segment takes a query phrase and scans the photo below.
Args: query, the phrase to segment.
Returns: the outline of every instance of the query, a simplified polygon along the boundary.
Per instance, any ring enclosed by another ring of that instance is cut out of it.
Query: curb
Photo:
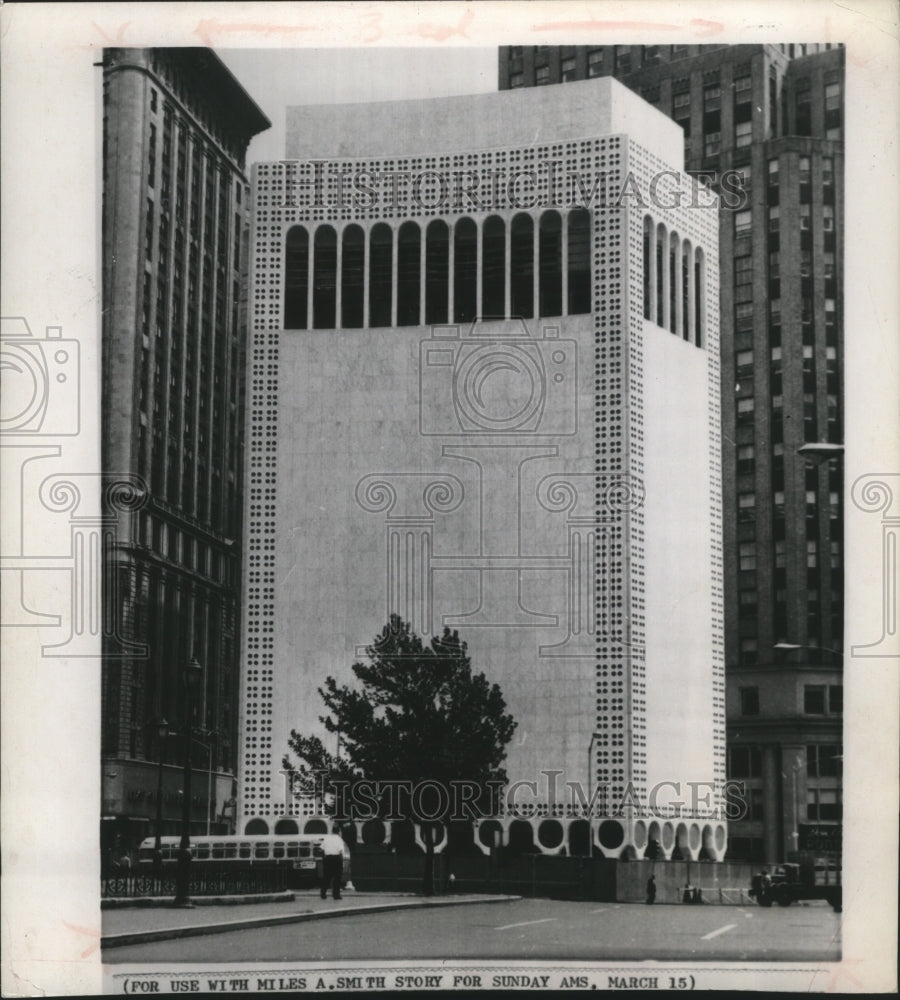
[[[260,903],[293,902],[297,896],[292,892],[279,893],[209,896],[192,896],[192,906],[231,905],[244,905]],[[109,897],[102,899],[100,904],[101,910],[110,909],[127,909],[172,908],[172,896],[159,896],[157,897]]]
[[[179,938],[225,933],[237,930],[262,928],[316,920],[377,913],[405,909],[442,907],[468,905],[479,903],[501,903],[521,900],[521,896],[494,896],[482,898],[418,900],[357,906],[338,910],[306,911],[203,925],[193,925],[122,933],[100,937],[101,949]]]

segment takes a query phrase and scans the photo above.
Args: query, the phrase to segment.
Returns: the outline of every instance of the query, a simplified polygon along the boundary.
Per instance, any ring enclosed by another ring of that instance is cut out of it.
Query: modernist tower
[[[246,585],[239,824],[247,832],[301,828],[315,809],[286,799],[278,768],[291,727],[312,732],[322,707],[315,690],[328,674],[349,680],[351,664],[396,611],[427,637],[450,625],[468,642],[474,665],[499,684],[519,726],[505,762],[511,783],[534,782],[508,797],[498,823],[506,840],[556,853],[586,834],[582,810],[562,792],[566,780],[607,794],[590,823],[591,842],[608,856],[640,856],[653,837],[667,853],[722,858],[727,840],[720,799],[726,768],[722,605],[717,213],[714,202],[684,174],[681,130],[614,80],[605,79],[539,92],[289,110],[287,160],[254,167]],[[613,807],[630,794],[653,814]],[[543,772],[557,771],[556,796]]]
[[[178,831],[180,819],[180,774],[185,728],[182,670],[194,655],[205,669],[194,722],[204,746],[194,746],[194,761],[205,773],[196,781],[192,817],[200,831],[220,817],[231,790],[236,754],[241,515],[248,191],[243,165],[248,142],[270,123],[214,53],[206,49],[107,49],[103,61],[103,304],[102,463],[105,477],[131,493],[131,510],[117,516],[115,548],[107,553],[103,595],[107,618],[103,650],[103,813],[107,835],[131,846],[152,831],[156,813],[157,761],[166,760],[162,817],[168,833]],[[164,718],[173,735],[162,741],[158,726]]]
[[[840,852],[843,697],[842,660],[843,628],[843,301],[844,50],[826,43],[728,46],[503,47],[499,54],[500,89],[528,87],[613,74],[683,128],[686,170],[720,177],[735,169],[743,174],[746,203],[720,212],[725,608],[725,635],[728,694],[729,776],[746,783],[748,813],[730,827],[729,857],[772,862],[806,849],[818,855]]]

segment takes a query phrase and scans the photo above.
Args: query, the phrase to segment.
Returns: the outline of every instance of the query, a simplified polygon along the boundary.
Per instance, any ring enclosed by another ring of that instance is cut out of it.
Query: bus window
[[[255,843],[254,857],[257,859],[267,859],[269,856],[269,844],[266,842]]]
[[[285,858],[285,846],[284,842],[275,842],[273,848],[273,858]]]
[[[209,843],[203,843],[196,846],[196,858],[199,860],[208,860],[210,856],[210,847]]]
[[[246,842],[240,842],[238,850],[238,857],[243,859],[251,857],[251,847],[250,843]]]
[[[222,859],[226,857],[225,848],[225,844],[221,842],[215,842],[212,846],[212,857],[215,859]]]
[[[287,852],[286,856],[289,858],[295,858],[299,857],[300,849],[299,843],[295,841],[287,842]]]
[[[225,844],[225,855],[226,859],[233,859],[237,857],[237,844],[233,842]]]
[[[308,843],[303,843],[299,845],[299,857],[304,858],[309,858],[311,855],[311,845]]]
[[[141,847],[139,851],[139,861],[143,862],[146,861],[152,861],[154,852],[152,848]]]

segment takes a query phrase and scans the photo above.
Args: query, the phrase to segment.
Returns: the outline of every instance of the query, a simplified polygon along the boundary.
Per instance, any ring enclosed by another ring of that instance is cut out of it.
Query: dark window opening
[[[534,224],[530,215],[518,214],[513,218],[511,226],[511,265],[510,269],[511,291],[511,318],[532,318],[534,314]]]
[[[308,324],[307,311],[309,254],[309,237],[306,229],[300,226],[294,226],[288,231],[286,247],[285,288],[285,329],[306,329]]]
[[[363,324],[364,284],[364,236],[362,228],[357,225],[350,225],[343,232],[342,260],[341,309],[341,326],[345,328],[361,328]]]
[[[314,242],[313,315],[315,329],[330,329],[335,327],[336,319],[336,233],[332,227],[327,225],[318,227],[315,233]]]
[[[446,223],[441,220],[433,220],[426,229],[426,289],[425,324],[446,323],[448,314],[449,243],[449,231]]]
[[[383,327],[391,325],[392,294],[392,249],[393,235],[389,225],[380,222],[372,230],[370,235],[369,292],[369,327]]]
[[[541,216],[539,227],[539,311],[541,317],[562,315],[562,221],[558,212],[548,211]]]
[[[454,322],[461,323],[471,322],[476,318],[477,304],[477,228],[473,220],[466,218],[458,220],[454,228]]]
[[[398,269],[398,324],[402,326],[409,325],[419,325],[420,321],[421,246],[421,236],[419,226],[412,222],[406,222],[400,227],[398,235],[397,265]]]
[[[568,313],[572,315],[589,313],[591,309],[590,228],[590,216],[587,209],[579,208],[571,211],[568,217]]]
[[[503,220],[496,216],[490,216],[484,223],[482,235],[482,294],[481,315],[485,318],[504,318],[506,306],[505,299],[506,264],[505,257],[505,225]]]

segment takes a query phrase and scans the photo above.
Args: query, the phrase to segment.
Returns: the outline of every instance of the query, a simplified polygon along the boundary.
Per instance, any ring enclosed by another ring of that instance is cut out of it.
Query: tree
[[[319,717],[327,732],[339,734],[342,756],[330,756],[319,739],[292,732],[288,745],[302,762],[296,768],[286,755],[283,766],[309,785],[316,774],[344,782],[364,779],[375,787],[380,816],[393,808],[419,824],[426,847],[424,892],[432,894],[434,853],[431,823],[445,824],[450,819],[494,813],[506,776],[503,766],[507,746],[516,728],[498,685],[489,683],[483,673],[473,673],[465,642],[449,629],[426,645],[399,616],[394,614],[374,643],[366,649],[368,663],[353,663],[352,670],[360,686],[339,685],[330,675],[319,692],[330,714]]]

